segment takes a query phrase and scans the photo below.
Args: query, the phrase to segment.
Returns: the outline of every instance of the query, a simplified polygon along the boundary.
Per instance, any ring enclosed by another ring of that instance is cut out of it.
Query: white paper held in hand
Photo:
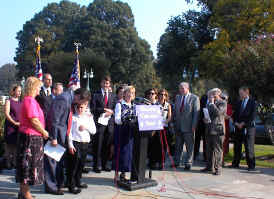
[[[103,113],[98,119],[98,123],[104,126],[107,126],[110,118],[111,118],[111,116],[105,117],[105,113]]]
[[[207,123],[211,123],[211,121],[208,109],[207,108],[203,108],[203,111],[205,119],[209,122]]]
[[[59,145],[59,144],[55,147],[51,145],[51,141],[48,141],[44,147],[44,154],[45,154],[58,162],[59,162],[63,155],[66,150],[63,146]]]

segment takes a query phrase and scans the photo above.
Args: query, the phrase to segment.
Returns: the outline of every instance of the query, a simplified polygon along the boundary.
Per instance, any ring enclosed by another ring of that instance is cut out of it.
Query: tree
[[[156,67],[159,74],[163,76],[163,80],[162,82],[165,86],[167,88],[171,90],[177,89],[177,84],[182,79],[181,75],[183,72],[183,68],[193,69],[197,64],[197,58],[204,45],[208,43],[213,40],[214,32],[210,29],[208,25],[209,21],[209,16],[207,12],[188,11],[188,12],[178,16],[171,18],[168,23],[168,26],[164,34],[162,35],[158,44],[158,58]]]
[[[93,81],[93,88],[99,87],[100,78],[105,74],[111,74],[114,83],[134,83],[140,92],[146,88],[140,83],[144,80],[149,80],[147,86],[159,85],[159,80],[151,75],[156,73],[152,63],[153,59],[152,53],[147,42],[139,37],[134,26],[134,18],[131,10],[128,4],[119,1],[105,0],[96,0],[86,7],[67,1],[62,1],[58,4],[54,3],[47,6],[24,26],[23,30],[18,33],[19,46],[15,60],[18,62],[18,68],[30,74],[29,66],[33,64],[34,60],[34,51],[35,47],[33,42],[34,37],[39,34],[46,42],[42,44],[41,53],[43,67],[46,71],[51,72],[56,80],[63,82],[67,82],[69,74],[73,65],[74,53],[74,48],[73,43],[76,41],[81,43],[80,52],[80,59],[81,71],[83,72],[85,68],[89,71],[91,66],[95,72],[95,77]],[[20,45],[20,43],[30,45],[28,46]],[[29,29],[33,30],[30,35]]]
[[[239,87],[243,85],[247,85],[250,87],[253,94],[260,102],[269,103],[274,100],[273,89],[274,91],[274,84],[273,80],[274,72],[274,39],[270,34],[268,37],[255,40],[257,41],[243,41],[238,43],[229,53],[225,58],[224,61],[226,69],[226,74],[223,79],[229,84],[230,89],[231,93],[237,91]]]
[[[16,75],[17,71],[15,65],[16,64],[12,64],[8,63],[9,64],[4,64],[4,65],[0,67],[0,91],[8,95],[10,87],[11,84],[16,83],[17,83],[17,80]]]

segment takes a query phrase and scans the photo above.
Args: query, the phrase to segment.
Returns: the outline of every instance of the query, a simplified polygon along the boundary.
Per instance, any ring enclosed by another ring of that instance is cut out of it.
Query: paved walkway
[[[246,168],[236,169],[224,168],[221,176],[214,176],[210,174],[204,174],[199,171],[202,167],[202,162],[199,163],[195,163],[191,171],[184,171],[182,167],[175,170],[169,167],[164,171],[153,171],[153,175],[152,178],[158,180],[159,186],[131,192],[118,189],[113,182],[114,172],[104,172],[100,174],[96,174],[92,172],[83,175],[83,181],[89,185],[88,189],[83,190],[80,194],[76,195],[70,194],[65,190],[65,196],[55,196],[43,193],[43,186],[32,187],[32,193],[38,199],[113,199],[164,199],[162,198],[171,199],[274,199],[274,169],[258,168],[258,171],[252,172],[248,172]],[[14,170],[4,170],[2,174],[0,174],[0,199],[13,199],[17,198],[18,186],[14,181]]]

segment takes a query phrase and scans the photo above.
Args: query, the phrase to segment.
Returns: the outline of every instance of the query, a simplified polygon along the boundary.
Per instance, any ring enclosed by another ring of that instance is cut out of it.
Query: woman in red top
[[[233,112],[232,105],[227,101],[229,101],[228,98],[230,98],[226,95],[223,95],[222,97],[227,103],[227,111],[225,121],[225,136],[223,144],[223,166],[224,164],[224,156],[226,156],[229,152],[229,140],[230,136],[229,121],[231,119]]]
[[[20,199],[33,199],[33,198],[30,192],[29,185],[43,184],[44,180],[43,151],[43,138],[46,139],[48,138],[48,133],[45,129],[45,122],[43,112],[39,105],[35,99],[36,96],[39,95],[42,83],[38,78],[34,77],[29,77],[26,82],[25,87],[25,96],[23,100],[21,105],[21,109],[19,119],[20,124],[19,129],[19,133],[17,153],[17,161],[16,178],[16,182],[20,183],[20,191],[18,197]]]

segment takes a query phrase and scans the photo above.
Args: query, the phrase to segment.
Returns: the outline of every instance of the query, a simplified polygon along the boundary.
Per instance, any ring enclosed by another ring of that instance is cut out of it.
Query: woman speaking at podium
[[[122,101],[116,104],[115,111],[115,122],[117,126],[117,130],[114,133],[114,148],[115,146],[114,162],[115,176],[114,180],[127,181],[126,176],[126,172],[130,172],[132,168],[133,153],[133,138],[134,132],[137,128],[136,123],[137,123],[136,119],[136,115],[135,104],[132,102],[135,98],[135,88],[132,86],[127,86],[124,91],[124,97]],[[118,172],[121,172],[119,180],[118,178]]]

